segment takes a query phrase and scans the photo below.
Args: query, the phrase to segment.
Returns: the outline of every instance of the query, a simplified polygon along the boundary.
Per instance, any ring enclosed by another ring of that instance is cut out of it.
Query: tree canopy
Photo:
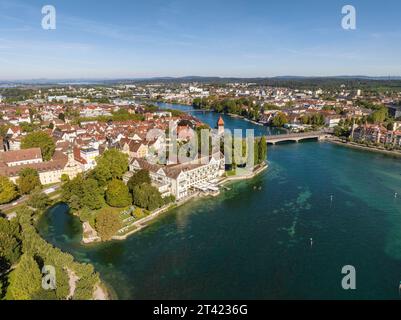
[[[369,117],[369,122],[376,124],[380,124],[384,122],[388,117],[388,109],[384,107],[381,108],[373,112]]]
[[[18,239],[19,233],[19,229],[17,225],[14,221],[9,221],[4,218],[0,218],[0,259],[3,258],[3,262],[8,263],[6,264],[12,265],[17,261],[21,254],[21,248],[19,237]],[[2,271],[2,266],[0,269],[0,274]]]
[[[267,161],[267,144],[265,136],[263,136],[259,139],[258,144],[258,149],[257,147],[258,153],[258,162],[256,163],[263,163],[261,162]]]
[[[66,182],[62,187],[62,199],[69,205],[71,209],[76,211],[83,208],[87,208],[93,210],[99,209],[103,207],[104,203],[104,191],[99,186],[96,180],[92,179],[93,178],[85,179],[81,176],[83,175],[79,175],[70,181]]]
[[[106,203],[113,207],[124,207],[128,206],[133,203],[132,202],[132,198],[128,188],[124,183],[124,182],[120,180],[115,179],[108,183],[108,184],[106,192]]]
[[[96,159],[97,165],[92,173],[94,177],[99,183],[99,184],[104,186],[109,181],[116,179],[121,179],[123,175],[128,169],[128,155],[123,153],[116,149],[109,149]]]
[[[55,151],[55,144],[53,140],[46,132],[41,131],[37,131],[35,132],[30,133],[23,138],[21,142],[21,148],[23,149],[36,148],[40,148],[41,150],[42,156],[45,161],[50,161]]]
[[[72,256],[51,245],[41,238],[33,224],[32,217],[35,213],[25,205],[16,211],[17,217],[10,221],[0,217],[0,234],[6,233],[7,242],[0,240],[2,244],[8,244],[6,248],[11,248],[15,246],[16,242],[10,236],[16,239],[19,245],[13,250],[4,250],[1,252],[10,252],[7,256],[15,255],[13,259],[16,263],[12,263],[15,269],[10,270],[10,263],[6,270],[0,270],[0,299],[3,298],[2,293],[5,293],[5,299],[9,300],[46,299],[65,299],[69,298],[76,299],[92,299],[95,285],[99,283],[99,276],[94,270],[93,266],[89,264],[84,264],[76,262]],[[42,275],[39,268],[43,265],[51,265],[55,267],[56,271],[56,290],[44,290],[41,285],[42,281]],[[71,271],[79,278],[76,282],[75,292],[71,298],[70,293],[69,278],[67,270]],[[19,253],[19,246],[23,248],[24,255],[17,260]],[[3,258],[3,254],[0,254],[0,266],[3,266]],[[5,239],[1,235],[0,239]]]
[[[32,192],[29,199],[29,205],[33,208],[37,209],[42,210],[46,209],[51,203],[51,201],[48,195],[42,192],[43,191],[39,188],[37,188],[32,191]]]
[[[7,291],[6,299],[17,300],[28,300],[32,299],[34,295],[38,293],[41,289],[41,282],[42,276],[38,265],[32,256],[28,254],[24,254],[15,269],[11,272],[9,280],[10,284]]]
[[[0,204],[4,204],[8,203],[17,198],[18,194],[16,186],[6,177],[2,176],[0,176]]]
[[[146,183],[150,184],[151,183],[151,179],[149,173],[149,171],[144,169],[141,169],[133,174],[133,175],[129,180],[127,185],[131,193],[135,186],[140,185],[144,183]]]
[[[133,195],[133,200],[134,204],[140,207],[151,211],[156,209],[162,206],[164,202],[158,189],[151,185],[147,183],[143,183],[143,184],[135,186],[132,191]]]
[[[121,227],[122,226],[121,221],[118,215],[110,210],[106,209],[98,213],[96,217],[95,226],[96,230],[103,241],[104,240],[110,240],[117,232]]]
[[[272,125],[276,127],[282,127],[286,124],[288,123],[288,119],[286,115],[282,112],[278,112],[275,117],[274,117],[272,121]]]
[[[18,188],[21,194],[28,194],[34,189],[42,186],[40,180],[38,171],[32,168],[24,168],[24,169],[20,171],[18,180],[17,181]]]

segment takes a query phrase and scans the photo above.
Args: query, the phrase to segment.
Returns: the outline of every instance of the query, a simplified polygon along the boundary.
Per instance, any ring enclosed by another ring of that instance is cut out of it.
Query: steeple
[[[222,116],[220,116],[217,125],[218,123],[218,127],[223,126],[224,128],[224,120],[223,122]]]
[[[224,119],[223,121],[222,116],[220,116],[218,121],[217,124],[218,133],[219,135],[224,134]]]

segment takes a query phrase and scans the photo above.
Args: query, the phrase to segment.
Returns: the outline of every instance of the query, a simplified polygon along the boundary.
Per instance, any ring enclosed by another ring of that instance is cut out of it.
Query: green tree
[[[286,124],[288,123],[288,119],[286,115],[282,112],[278,112],[275,117],[274,117],[272,121],[272,125],[275,127],[282,127]]]
[[[11,273],[9,279],[9,286],[7,292],[6,299],[11,300],[30,300],[36,294],[41,290],[41,282],[42,276],[38,265],[32,256],[28,254],[24,254],[21,258],[19,263],[16,267]]]
[[[104,193],[103,189],[99,187],[98,182],[92,178],[84,179],[82,175],[78,175],[78,176],[71,180],[66,182],[62,187],[61,197],[63,201],[67,203],[73,211],[77,211],[83,208],[87,208],[93,210],[101,209],[104,205]]]
[[[141,169],[133,174],[133,175],[129,180],[127,185],[131,193],[135,186],[140,185],[144,183],[146,183],[150,184],[151,183],[151,179],[148,170]]]
[[[95,226],[96,230],[101,238],[101,239],[106,241],[111,239],[117,232],[121,227],[122,225],[121,221],[118,215],[110,210],[109,209],[105,209],[98,213],[95,220]]]
[[[12,234],[7,233],[3,232],[0,232],[0,257],[2,257],[11,265],[13,265],[19,258],[21,254],[20,243]]]
[[[66,174],[62,174],[61,176],[61,180],[64,184],[64,182],[68,182],[70,179],[70,177]]]
[[[69,279],[69,277],[64,267],[57,266],[56,269],[56,297],[61,300],[62,299],[66,299],[68,296],[70,292]]]
[[[388,109],[384,107],[381,108],[373,112],[368,118],[369,122],[376,124],[380,124],[384,122],[388,117]]]
[[[40,181],[39,174],[36,169],[30,168],[25,168],[20,171],[19,176],[17,183],[19,190],[21,194],[28,194],[33,190],[36,188],[40,188],[42,185]]]
[[[47,208],[51,203],[51,201],[48,195],[42,192],[43,191],[39,188],[36,188],[31,194],[28,202],[31,207],[36,209],[43,210]]]
[[[143,184],[135,186],[132,192],[133,194],[133,200],[134,204],[140,207],[151,211],[161,207],[164,203],[160,193],[157,188],[147,183],[143,183]]]
[[[266,161],[267,161],[267,146],[266,137],[264,136],[263,135],[259,141],[258,146],[258,155],[259,163]]]
[[[115,179],[108,183],[108,184],[106,192],[106,201],[110,206],[115,207],[124,207],[129,206],[132,202],[132,198],[129,191],[128,187],[124,184],[124,182],[120,180]]]
[[[9,129],[9,126],[5,125],[0,125],[0,136],[4,138],[6,136]]]
[[[128,155],[123,153],[116,149],[111,149],[106,151],[100,156],[96,159],[97,163],[96,167],[92,173],[93,177],[99,182],[99,184],[104,186],[107,182],[113,179],[121,179],[123,175],[128,169]]]
[[[34,132],[30,133],[23,138],[21,142],[21,148],[23,149],[34,148],[40,148],[42,153],[43,159],[46,161],[52,160],[51,159],[55,151],[55,144],[52,138],[46,133],[42,131],[36,131],[38,132]]]
[[[25,122],[23,122],[19,124],[21,128],[22,131],[28,133],[33,132],[36,128],[37,126],[31,123]]]
[[[83,182],[82,186],[81,201],[81,207],[85,207],[90,209],[92,210],[96,210],[102,208],[104,205],[104,192],[99,186],[96,180],[92,179],[88,179]]]
[[[18,194],[16,186],[6,177],[2,176],[0,176],[0,204],[4,204],[8,203],[17,198]]]
[[[58,116],[58,120],[59,119],[64,122],[65,122],[65,114],[64,113],[60,113]]]
[[[82,191],[82,185],[84,180],[82,175],[77,175],[75,178],[63,184],[61,188],[61,199],[69,205],[71,209],[75,211],[80,209],[81,207],[81,203],[80,198]]]

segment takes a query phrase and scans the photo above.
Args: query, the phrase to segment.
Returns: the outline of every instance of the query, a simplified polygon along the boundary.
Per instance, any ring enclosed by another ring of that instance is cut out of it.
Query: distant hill
[[[355,88],[363,88],[378,87],[382,86],[397,89],[401,89],[401,76],[380,76],[374,77],[359,75],[345,75],[322,77],[296,76],[286,75],[288,76],[246,78],[236,77],[216,77],[200,76],[168,77],[138,78],[111,79],[38,79],[14,81],[0,81],[0,88],[20,86],[53,86],[57,85],[61,86],[70,85],[106,85],[129,84],[148,84],[153,83],[176,84],[192,82],[216,84],[223,84],[231,82],[253,83],[261,85],[280,86],[294,88],[304,88],[333,87],[344,84],[348,87]]]

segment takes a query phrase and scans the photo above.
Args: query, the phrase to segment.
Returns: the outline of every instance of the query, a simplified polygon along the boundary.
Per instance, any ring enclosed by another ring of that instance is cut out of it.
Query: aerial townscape
[[[10,275],[5,297],[10,299],[49,298],[50,293],[39,289],[39,283],[22,291],[25,284],[15,276],[34,260],[25,253],[25,246],[30,247],[34,254],[52,261],[63,274],[53,298],[109,298],[110,294],[91,265],[75,263],[72,257],[45,243],[36,232],[34,227],[42,212],[61,201],[69,206],[71,213],[78,217],[82,224],[82,243],[123,240],[150,224],[158,216],[196,197],[217,196],[221,190],[230,190],[226,182],[253,178],[267,167],[266,155],[268,143],[307,139],[323,136],[326,141],[347,146],[401,155],[401,91],[393,90],[394,85],[401,87],[400,81],[386,81],[334,79],[292,81],[282,80],[267,80],[255,82],[234,81],[227,79],[213,80],[208,78],[190,82],[182,79],[169,80],[137,81],[130,83],[98,83],[90,85],[8,84],[1,88],[1,114],[0,193],[1,209],[6,218],[1,218],[2,234],[7,240],[4,255],[4,264],[7,271],[21,257],[25,258]],[[244,175],[236,175],[242,165],[236,163],[226,164],[227,156],[221,148],[182,163],[169,160],[163,163],[152,160],[157,153],[165,153],[173,141],[168,131],[172,129],[179,144],[185,144],[203,129],[213,129],[210,135],[224,135],[225,123],[222,116],[268,130],[265,134],[255,138],[255,162],[251,171]],[[207,123],[199,119],[211,114],[214,123]],[[38,269],[32,271],[32,277],[41,277]],[[69,260],[66,268],[59,262]]]
[[[108,308],[113,299],[129,302],[127,315],[141,319],[226,317],[231,319],[251,316],[259,311],[270,316],[269,300],[393,300],[401,298],[401,82],[400,1],[356,1],[346,5],[342,1],[182,0],[53,1],[47,5],[38,0],[0,0],[0,305],[19,309],[17,304],[29,303],[27,310],[38,316],[63,313],[62,309],[49,312],[47,306],[75,305],[74,301],[83,300],[90,319],[98,316],[87,305],[99,311],[104,306],[122,317],[124,304]],[[36,300],[59,300],[60,304],[50,303],[36,313],[32,308]],[[300,310],[278,304],[281,312]]]

